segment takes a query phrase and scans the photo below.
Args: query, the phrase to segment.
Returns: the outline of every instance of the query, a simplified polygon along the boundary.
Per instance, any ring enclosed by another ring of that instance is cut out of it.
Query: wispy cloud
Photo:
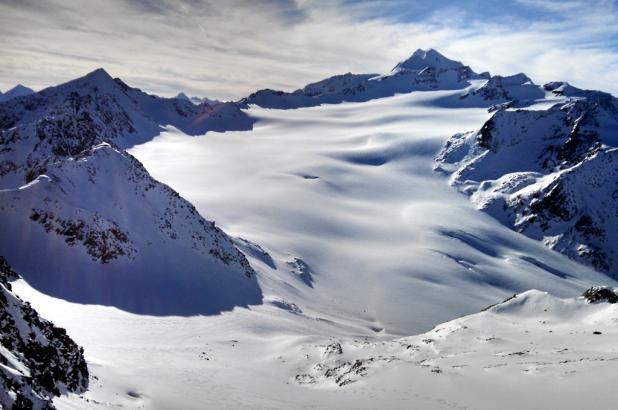
[[[183,0],[112,0],[94,3],[86,0],[11,1],[0,0],[0,90],[19,82],[38,88],[68,80],[101,66],[131,84],[156,93],[171,95],[183,90],[193,94],[221,98],[240,98],[257,89],[267,87],[290,90],[330,75],[346,72],[384,72],[417,48],[432,47],[481,71],[505,74],[524,71],[538,82],[561,79],[583,87],[603,89],[618,94],[618,13],[614,1],[538,1],[520,0],[509,3],[474,1],[445,2],[373,1],[280,0],[251,1]]]

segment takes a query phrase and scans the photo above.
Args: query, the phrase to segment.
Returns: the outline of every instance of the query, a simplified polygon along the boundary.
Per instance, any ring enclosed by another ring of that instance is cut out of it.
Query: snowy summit
[[[419,71],[429,67],[440,69],[457,69],[464,66],[463,64],[457,61],[451,60],[447,58],[435,50],[431,49],[424,50],[422,49],[417,49],[408,59],[397,64],[394,69],[400,69],[415,70]]]

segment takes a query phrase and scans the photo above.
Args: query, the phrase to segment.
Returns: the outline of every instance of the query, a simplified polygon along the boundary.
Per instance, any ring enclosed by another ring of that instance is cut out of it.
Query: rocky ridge
[[[4,257],[0,256],[0,341],[0,405],[7,409],[25,409],[30,408],[53,409],[53,397],[70,392],[79,393],[87,390],[89,374],[83,351],[67,334],[65,330],[40,317],[32,307],[13,293],[10,281],[17,279],[18,275],[13,271]]]
[[[436,169],[452,174],[450,182],[460,190],[469,195],[478,208],[484,210],[519,232],[541,241],[551,248],[615,277],[618,273],[618,209],[616,200],[618,196],[618,106],[614,97],[602,92],[581,90],[564,83],[549,83],[544,86],[545,90],[563,99],[550,107],[539,109],[499,109],[479,130],[452,136],[436,158]]]

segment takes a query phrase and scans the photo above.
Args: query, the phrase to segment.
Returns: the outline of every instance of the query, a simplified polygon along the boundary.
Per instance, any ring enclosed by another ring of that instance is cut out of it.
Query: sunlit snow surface
[[[341,387],[329,381],[301,385],[296,376],[311,373],[323,360],[320,349],[334,340],[341,342],[351,358],[364,358],[361,344],[423,333],[439,323],[477,311],[514,293],[536,288],[560,297],[575,296],[591,285],[616,283],[503,226],[475,208],[467,198],[449,187],[445,176],[433,171],[433,158],[447,138],[457,132],[478,129],[490,115],[482,108],[447,108],[438,102],[455,92],[419,92],[355,104],[344,104],[281,111],[252,108],[247,112],[258,120],[253,131],[189,137],[172,128],[150,142],[130,150],[155,178],[170,185],[228,233],[256,244],[238,241],[256,269],[265,304],[209,317],[145,317],[105,307],[74,305],[39,294],[22,281],[15,287],[43,315],[63,327],[84,347],[93,374],[98,377],[84,398],[72,397],[56,400],[60,408],[103,408],[115,406],[157,408],[449,408],[542,408],[557,403],[552,394],[563,393],[564,403],[571,403],[582,378],[576,367],[573,376],[554,366],[545,371],[528,371],[536,366],[498,366],[485,371],[484,363],[502,363],[494,358],[495,350],[476,347],[476,354],[460,362],[476,370],[431,372],[434,367],[458,365],[441,359],[437,349],[428,367],[413,360],[378,366],[354,383]],[[463,355],[476,336],[508,338],[519,327],[491,330],[501,319],[484,321],[482,315],[475,318],[479,331],[451,348]],[[502,348],[504,353],[528,349],[529,339],[517,339]],[[612,361],[593,362],[606,377]],[[529,319],[536,339],[543,339],[545,330],[535,329],[537,319]],[[543,395],[538,384],[551,381],[552,395]],[[600,386],[611,386],[616,380],[599,376]],[[587,396],[603,389],[598,386],[580,393]],[[556,340],[555,351],[572,342]],[[582,348],[588,339],[578,339],[575,347]],[[614,322],[612,310],[603,326]],[[611,357],[607,343],[603,359]]]
[[[466,198],[448,186],[445,178],[432,170],[433,157],[447,138],[457,132],[477,129],[491,115],[481,108],[441,108],[433,102],[444,100],[449,91],[414,93],[357,104],[343,104],[285,111],[253,109],[249,112],[259,120],[253,132],[213,134],[191,139],[173,130],[131,151],[157,179],[170,185],[196,206],[205,217],[216,221],[229,234],[250,239],[281,262],[291,256],[303,259],[311,270],[314,282],[313,290],[285,275],[285,265],[274,271],[260,264],[263,291],[288,298],[302,308],[306,306],[337,316],[346,316],[358,322],[359,317],[391,333],[402,334],[423,331],[454,316],[475,311],[517,291],[538,288],[563,296],[580,293],[589,277],[595,282],[608,280],[545,250],[539,243],[525,239],[477,211]],[[530,257],[542,262],[535,266]],[[284,281],[297,288],[294,292]]]

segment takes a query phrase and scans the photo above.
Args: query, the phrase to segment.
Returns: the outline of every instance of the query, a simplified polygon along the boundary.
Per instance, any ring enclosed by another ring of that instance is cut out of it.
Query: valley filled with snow
[[[0,104],[1,153],[0,194],[1,250],[16,272],[6,290],[14,292],[83,347],[90,377],[87,390],[63,393],[52,402],[59,409],[151,408],[156,409],[323,408],[358,409],[491,409],[612,407],[618,357],[618,305],[578,297],[593,286],[618,287],[612,265],[615,220],[610,207],[583,198],[582,191],[611,204],[615,179],[611,161],[597,161],[601,155],[615,155],[616,101],[610,94],[585,92],[559,82],[539,87],[523,74],[501,77],[475,71],[432,50],[419,50],[385,74],[338,75],[290,93],[263,89],[235,103],[189,97],[163,98],[150,95],[98,70],[76,80]],[[585,189],[563,176],[586,170],[590,162],[600,183]],[[605,270],[589,260],[583,245],[593,243],[610,262]],[[11,375],[27,380],[29,369],[3,350]],[[557,200],[546,185],[556,179],[566,186]],[[530,230],[519,229],[523,218]]]
[[[609,278],[571,262],[542,246],[510,231],[491,218],[479,213],[466,197],[449,187],[446,178],[433,170],[433,158],[450,134],[480,127],[489,116],[484,108],[441,108],[438,102],[461,91],[431,91],[406,94],[362,103],[339,104],[291,110],[250,109],[247,113],[258,120],[252,132],[211,133],[195,139],[173,129],[129,150],[155,178],[173,187],[208,219],[216,220],[228,234],[257,243],[271,258],[252,258],[252,264],[260,273],[262,289],[295,304],[352,318],[355,323],[362,317],[366,327],[396,334],[424,331],[457,315],[470,313],[516,292],[537,288],[562,296],[579,295],[588,284],[613,283]],[[306,262],[308,282],[299,279],[291,262],[297,257]]]
[[[248,114],[257,121],[253,131],[217,133],[191,137],[172,127],[151,141],[129,150],[157,180],[167,183],[196,206],[198,211],[235,237],[256,271],[265,304],[212,316],[158,317],[130,314],[111,307],[77,305],[45,296],[18,281],[16,291],[54,322],[66,328],[84,348],[95,380],[86,394],[56,400],[58,408],[140,407],[151,408],[410,408],[494,408],[499,400],[502,408],[540,408],[557,402],[537,388],[539,379],[557,384],[566,405],[576,398],[583,404],[613,383],[610,376],[580,397],[573,389],[589,371],[610,372],[613,358],[611,341],[596,355],[607,360],[561,366],[553,364],[563,358],[574,361],[588,356],[586,337],[614,340],[618,334],[612,331],[614,310],[608,310],[608,320],[598,325],[604,335],[592,335],[590,324],[559,327],[560,316],[541,327],[535,317],[513,318],[527,322],[532,334],[523,336],[524,328],[486,314],[471,317],[470,332],[461,337],[449,323],[443,347],[421,341],[436,338],[433,333],[412,338],[420,350],[411,356],[395,338],[423,333],[455,317],[476,312],[515,293],[537,288],[562,297],[574,297],[593,284],[615,285],[614,281],[508,229],[492,218],[477,211],[467,198],[449,187],[445,176],[433,171],[433,158],[450,134],[478,128],[490,116],[484,108],[442,108],[438,102],[453,91],[428,91],[357,103],[349,103],[291,110],[248,109]],[[324,360],[321,350],[333,342],[342,344],[345,354],[361,359],[380,357],[359,380],[342,387],[328,378],[305,379]],[[544,331],[558,325],[550,341]],[[583,333],[571,341],[567,331]]]

